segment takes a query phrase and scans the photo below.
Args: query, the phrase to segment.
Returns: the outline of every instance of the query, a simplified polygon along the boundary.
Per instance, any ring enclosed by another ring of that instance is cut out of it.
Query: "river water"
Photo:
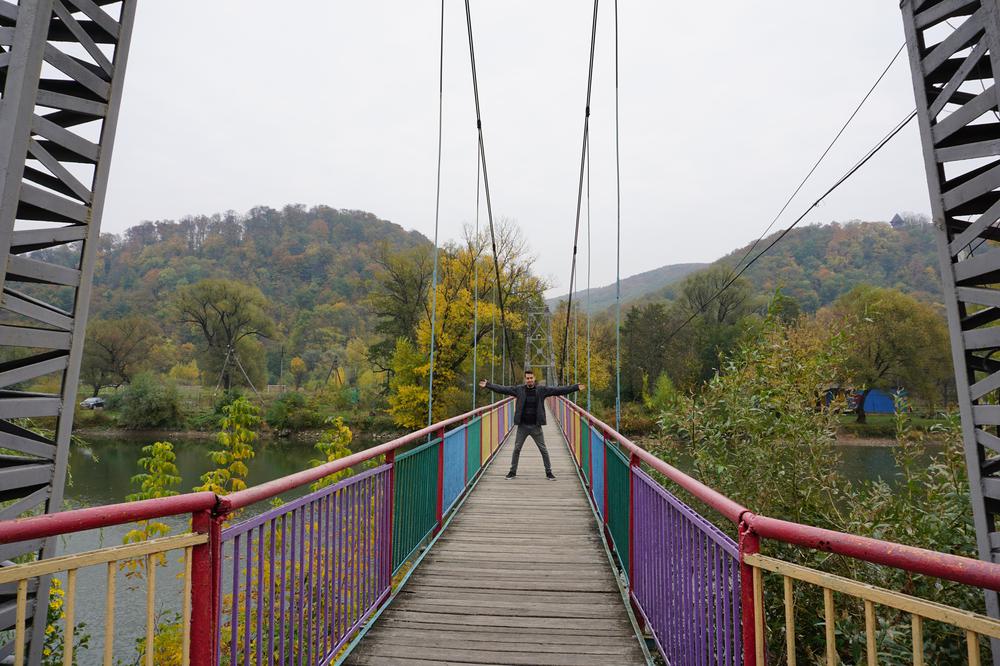
[[[87,446],[75,446],[70,457],[71,482],[66,491],[66,508],[101,505],[126,501],[126,496],[135,490],[130,479],[141,471],[138,465],[142,447],[156,440],[151,436],[108,437],[86,436]],[[257,442],[255,458],[249,463],[249,485],[255,485],[307,468],[317,455],[312,442],[295,439],[270,439]],[[117,577],[115,654],[124,656],[120,664],[132,664],[136,655],[134,637],[144,635],[146,580],[122,573]],[[91,649],[81,653],[77,663],[83,666],[100,663],[100,649],[103,644],[105,573],[102,567],[91,567],[78,572],[78,597],[82,602],[77,611],[77,620],[86,624],[82,631],[91,635]],[[843,446],[843,472],[852,479],[892,478],[895,470],[891,446]],[[190,439],[172,438],[182,482],[177,490],[184,492],[199,484],[201,475],[212,467],[207,452],[216,447],[214,440],[206,438]],[[168,621],[179,612],[181,558],[173,553],[165,567],[158,568],[156,578],[157,616]],[[129,527],[123,526],[69,535],[61,538],[59,552],[64,554],[119,544]],[[187,516],[163,520],[175,534],[188,530]],[[372,438],[357,435],[351,447],[355,452],[376,444]],[[267,510],[266,504],[250,513]]]

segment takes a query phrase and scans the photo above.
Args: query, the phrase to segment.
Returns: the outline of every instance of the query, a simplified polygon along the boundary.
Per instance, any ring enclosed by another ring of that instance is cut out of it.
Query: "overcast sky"
[[[103,228],[115,233],[144,220],[299,203],[366,210],[433,238],[437,133],[439,2],[416,0],[173,0],[141,3],[135,27]],[[898,2],[845,0],[834,4],[785,0],[703,3],[619,0],[623,276],[678,262],[710,261],[756,238],[903,41]],[[473,0],[472,7],[486,147],[495,215],[517,219],[539,258],[536,270],[563,291],[568,284],[581,142],[592,4],[584,0]],[[440,239],[455,239],[475,215],[476,133],[463,3],[446,0],[443,182]],[[888,220],[895,211],[929,209],[915,123],[806,220],[811,223],[853,219]],[[613,121],[613,1],[602,1],[591,109],[593,286],[614,281],[615,205]],[[782,222],[788,223],[914,106],[905,51],[855,123]],[[585,226],[581,238],[581,268],[586,262]]]

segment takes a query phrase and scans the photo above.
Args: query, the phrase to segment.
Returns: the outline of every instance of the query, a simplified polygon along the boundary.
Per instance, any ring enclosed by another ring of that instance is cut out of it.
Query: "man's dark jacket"
[[[535,389],[537,404],[537,425],[541,426],[546,424],[544,404],[545,397],[567,395],[575,392],[579,389],[579,385],[573,385],[553,387],[549,387],[536,384]],[[487,381],[486,388],[497,393],[514,396],[516,400],[513,420],[515,425],[520,425],[527,392],[527,388],[524,384],[511,386],[496,385]]]

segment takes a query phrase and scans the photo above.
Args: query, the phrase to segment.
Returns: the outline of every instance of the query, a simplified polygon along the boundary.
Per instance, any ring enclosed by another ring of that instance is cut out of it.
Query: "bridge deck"
[[[562,436],[550,415],[545,434],[557,482],[545,481],[540,455],[530,438],[523,448],[517,480],[504,480],[512,447],[512,435],[452,523],[402,591],[345,663],[357,665],[399,663],[410,666],[452,663],[471,664],[646,664],[596,529],[595,522]]]

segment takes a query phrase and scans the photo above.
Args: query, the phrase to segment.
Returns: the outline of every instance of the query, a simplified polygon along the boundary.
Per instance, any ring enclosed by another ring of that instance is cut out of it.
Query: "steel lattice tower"
[[[529,312],[526,318],[525,351],[524,369],[532,368],[537,375],[541,375],[546,385],[553,386],[558,383],[555,367],[551,330],[552,326],[552,319],[550,310],[546,306],[545,309]]]
[[[0,521],[39,512],[52,513],[61,509],[92,279],[136,0],[21,0],[19,4],[0,0],[0,197],[0,312],[0,449]],[[0,566],[24,555],[53,556],[56,542],[54,538],[27,543],[0,544]],[[15,589],[0,588],[0,631],[15,622]],[[48,578],[30,589],[29,617],[47,605]],[[34,623],[30,635],[29,664],[39,663],[44,622]],[[59,393],[30,392],[25,387],[41,377],[57,377]],[[43,418],[55,422],[52,431],[42,435],[25,420]],[[12,646],[0,646],[0,662],[8,656]]]
[[[958,393],[971,496],[980,558],[1000,563],[1000,535],[997,524],[1000,502],[1000,409],[997,398],[1000,385],[1000,328],[994,325],[1000,318],[1000,254],[996,247],[1000,237],[1000,120],[995,72],[1000,68],[1000,7],[997,0],[904,0],[901,4],[940,263]],[[987,593],[987,610],[992,617],[1000,616],[997,593]]]

